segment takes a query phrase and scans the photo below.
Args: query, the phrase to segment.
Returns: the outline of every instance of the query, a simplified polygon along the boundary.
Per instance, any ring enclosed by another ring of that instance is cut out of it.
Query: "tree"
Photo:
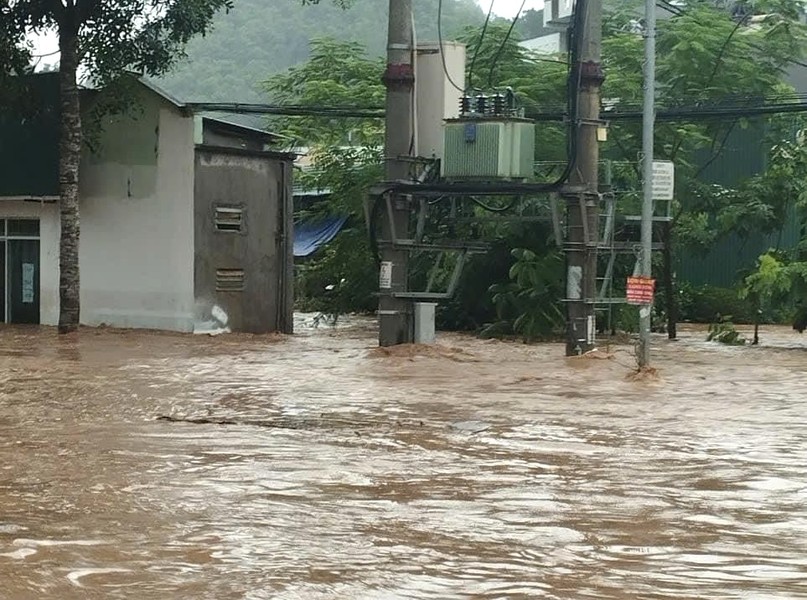
[[[24,32],[17,22],[11,18],[11,8],[5,0],[0,0],[0,107],[7,105],[17,96],[15,86],[20,80],[19,76],[24,74],[29,67],[30,59],[30,49],[24,42]]]
[[[782,14],[772,14],[753,26],[732,19],[730,14],[693,0],[679,15],[659,23],[659,104],[666,108],[760,102],[761,98],[794,92],[783,83],[783,68],[797,55],[804,36],[803,27],[791,21],[785,5]],[[674,206],[674,222],[666,234],[669,243],[661,262],[668,290],[672,288],[672,268],[676,248],[710,248],[719,237],[734,234],[742,236],[758,230],[775,231],[787,212],[781,193],[761,194],[758,180],[722,188],[708,179],[736,132],[759,130],[761,137],[781,141],[790,125],[772,117],[758,122],[736,117],[659,122],[657,137],[658,157],[677,161],[679,195]],[[467,28],[460,38],[468,47],[468,84],[487,94],[512,86],[520,106],[528,112],[564,112],[567,102],[569,69],[565,56],[535,56],[519,46],[516,34],[507,37],[509,25],[491,21],[483,39],[480,28]],[[361,54],[347,46],[340,48],[315,47],[311,63],[273,81],[274,101],[320,104],[329,89],[336,104],[367,105],[368,88],[383,94],[377,79],[381,67],[352,62]],[[608,78],[604,93],[608,103],[626,111],[641,106],[642,90],[641,65],[643,58],[642,39],[637,30],[635,10],[613,11],[606,21],[604,53]],[[345,143],[347,130],[381,133],[373,122],[353,123],[320,119],[288,123],[288,133],[320,141],[321,156],[330,156],[328,174],[331,182],[356,176],[341,160],[333,160],[341,151],[333,146]],[[641,134],[640,122],[614,121],[603,155],[618,162],[615,185],[639,189],[640,172],[638,168]],[[496,240],[495,246],[505,248],[495,267],[502,277],[486,282],[508,284],[513,248],[529,249],[540,263],[551,250],[548,246],[526,245],[517,226],[474,226],[476,233]],[[536,159],[550,163],[539,176],[550,181],[566,158],[567,127],[558,124],[538,123]],[[333,209],[352,210],[361,215],[353,193],[334,198]],[[638,214],[640,195],[625,197],[624,214]],[[491,277],[491,269],[480,275],[471,264],[468,277]],[[549,231],[532,232],[532,242],[549,237]],[[429,210],[431,216],[439,217],[439,203]],[[669,310],[670,321],[675,322],[675,310]],[[482,289],[473,288],[476,301]],[[339,59],[328,64],[328,54]],[[470,285],[466,277],[461,288]],[[472,321],[481,323],[477,313]]]
[[[385,65],[384,59],[369,58],[363,45],[353,42],[342,42],[331,39],[315,39],[310,42],[310,59],[301,65],[290,68],[286,73],[273,76],[264,83],[264,88],[271,97],[272,103],[311,107],[314,113],[318,106],[346,107],[367,106],[383,106],[386,91],[381,81]],[[311,114],[313,116],[275,119],[272,123],[273,128],[296,140],[319,147],[347,144],[379,146],[383,141],[383,123],[379,120],[333,118]]]
[[[740,19],[706,2],[691,0],[658,25],[658,105],[664,108],[753,104],[772,96],[792,95],[794,90],[784,83],[784,68],[801,55],[805,40],[805,30],[797,21],[796,1],[755,2],[756,12],[766,14],[749,26],[749,15]],[[728,188],[711,183],[712,170],[739,132],[752,131],[774,143],[785,138],[787,125],[776,118],[752,120],[738,117],[659,122],[656,133],[656,158],[676,161],[678,197],[673,207],[673,222],[661,229],[665,246],[661,263],[670,335],[675,336],[676,306],[672,272],[677,248],[708,249],[718,238],[732,234],[743,237],[757,231],[772,231],[781,225],[788,210],[782,194],[761,195],[752,181]],[[513,86],[527,112],[561,110],[566,101],[566,65],[551,62],[566,57],[534,57],[510,41],[504,42],[505,31],[493,23],[481,44],[479,30],[469,30],[465,36],[471,64],[475,64],[474,85],[489,91],[492,87]],[[605,21],[603,51],[607,79],[602,92],[607,104],[625,110],[641,110],[642,96],[643,39],[640,34],[641,2],[606,2],[609,13]],[[634,166],[633,173],[620,173],[620,179],[639,189],[640,174],[638,160],[641,149],[641,122],[614,121],[602,156]],[[564,128],[541,124],[537,132],[537,160],[562,160]],[[620,197],[625,214],[638,214],[640,195]]]
[[[807,327],[807,233],[798,247],[788,251],[771,249],[760,257],[753,273],[746,277],[741,296],[752,300],[758,309],[790,309],[794,328],[802,333]],[[766,222],[779,223],[795,213],[803,224],[807,212],[807,146],[801,140],[793,142],[782,142],[772,148],[769,167],[765,172],[749,180],[742,191],[749,202],[754,201],[768,207],[776,207],[785,212],[785,216],[780,216],[771,211],[762,212],[762,218],[751,219],[764,228]]]
[[[734,19],[731,13],[698,0],[689,0],[673,17],[659,22],[658,41],[658,105],[665,108],[754,104],[772,96],[793,95],[793,89],[783,83],[785,67],[802,54],[806,30],[796,21],[798,1],[781,0],[755,3],[756,10],[766,14],[751,27],[748,18]],[[720,235],[742,231],[743,220],[728,218],[748,198],[703,181],[709,169],[721,156],[726,145],[736,133],[755,125],[749,119],[741,117],[719,117],[710,120],[659,122],[656,131],[656,158],[674,161],[677,169],[676,186],[679,191],[673,207],[673,221],[661,232],[664,244],[662,281],[666,299],[669,335],[674,338],[677,309],[672,273],[676,246],[710,245]],[[613,14],[607,22],[603,49],[607,79],[603,90],[604,98],[624,108],[641,107],[643,46],[642,38],[635,33],[635,16],[628,11]],[[610,157],[633,161],[640,155],[641,127],[637,122],[612,126],[608,150]],[[765,121],[757,120],[760,135],[772,130]]]
[[[80,316],[79,238],[80,230],[78,195],[80,175],[79,170],[83,136],[78,81],[79,69],[85,70],[90,81],[102,88],[117,81],[130,70],[145,75],[156,77],[163,75],[182,57],[187,44],[193,37],[208,32],[216,12],[232,8],[233,0],[3,0],[3,24],[13,32],[30,33],[56,32],[59,38],[61,123],[59,172],[61,233],[60,246],[60,305],[59,332],[68,334],[78,327]],[[304,4],[316,4],[320,0],[302,0]],[[345,5],[348,0],[334,0],[337,4]]]

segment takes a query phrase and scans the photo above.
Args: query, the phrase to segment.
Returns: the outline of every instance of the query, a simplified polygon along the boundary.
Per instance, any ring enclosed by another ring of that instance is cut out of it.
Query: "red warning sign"
[[[639,276],[635,277],[629,277],[627,281],[627,303],[633,305],[645,305],[653,303],[655,288],[655,280],[649,277]]]

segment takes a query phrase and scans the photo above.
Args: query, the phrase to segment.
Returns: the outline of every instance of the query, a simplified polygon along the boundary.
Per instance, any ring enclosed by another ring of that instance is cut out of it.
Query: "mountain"
[[[326,37],[361,42],[371,55],[381,55],[385,48],[388,3],[384,0],[354,0],[350,9],[343,10],[324,0],[320,4],[303,6],[299,0],[235,0],[233,10],[217,16],[214,29],[205,37],[193,40],[188,49],[188,58],[158,84],[183,101],[244,102],[258,102],[267,100],[259,85],[270,76],[307,59],[310,39]],[[445,39],[450,39],[466,26],[483,24],[484,13],[474,0],[444,0],[442,29]],[[416,31],[419,40],[432,41],[437,40],[437,0],[414,0]]]

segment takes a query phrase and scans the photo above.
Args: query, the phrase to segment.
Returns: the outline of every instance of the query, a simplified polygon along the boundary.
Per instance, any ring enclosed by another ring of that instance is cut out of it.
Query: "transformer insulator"
[[[460,114],[463,115],[467,114],[471,112],[471,99],[468,95],[463,95],[460,99]]]
[[[476,97],[476,112],[479,114],[484,115],[488,113],[488,97],[483,94],[481,94]]]
[[[496,115],[502,115],[505,111],[505,97],[501,94],[497,93],[497,94],[493,96],[493,113]]]

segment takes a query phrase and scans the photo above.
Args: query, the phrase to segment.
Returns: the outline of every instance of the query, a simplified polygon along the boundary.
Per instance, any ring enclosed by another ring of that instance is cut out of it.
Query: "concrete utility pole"
[[[645,9],[645,52],[644,75],[643,140],[642,156],[643,178],[643,197],[641,231],[641,276],[652,277],[652,249],[654,201],[653,194],[654,133],[655,115],[655,80],[656,58],[656,9],[655,0],[646,0]],[[638,355],[639,368],[650,366],[650,337],[652,304],[640,305],[640,341]]]
[[[570,179],[571,189],[566,195],[568,231],[567,236],[567,356],[575,356],[594,349],[596,329],[595,305],[597,277],[597,247],[599,243],[599,160],[598,131],[600,124],[600,91],[605,78],[601,65],[602,19],[602,0],[578,0],[577,10],[584,11],[576,21],[583,24],[582,31],[575,31],[575,43],[580,44],[580,64],[573,67],[579,70],[581,87],[578,98],[578,129],[576,167]],[[583,194],[576,193],[575,188],[585,189]]]
[[[389,0],[388,63],[383,79],[387,90],[385,144],[386,180],[391,181],[406,179],[412,164],[405,159],[411,152],[414,127],[412,111],[414,88],[414,72],[413,25],[412,0]],[[380,276],[379,317],[379,345],[387,346],[413,342],[413,313],[411,300],[394,297],[395,292],[406,292],[408,283],[408,254],[406,250],[393,247],[394,238],[408,238],[410,198],[398,196],[392,199],[392,219],[385,207],[381,209],[381,239],[389,243],[382,246],[382,267]]]

